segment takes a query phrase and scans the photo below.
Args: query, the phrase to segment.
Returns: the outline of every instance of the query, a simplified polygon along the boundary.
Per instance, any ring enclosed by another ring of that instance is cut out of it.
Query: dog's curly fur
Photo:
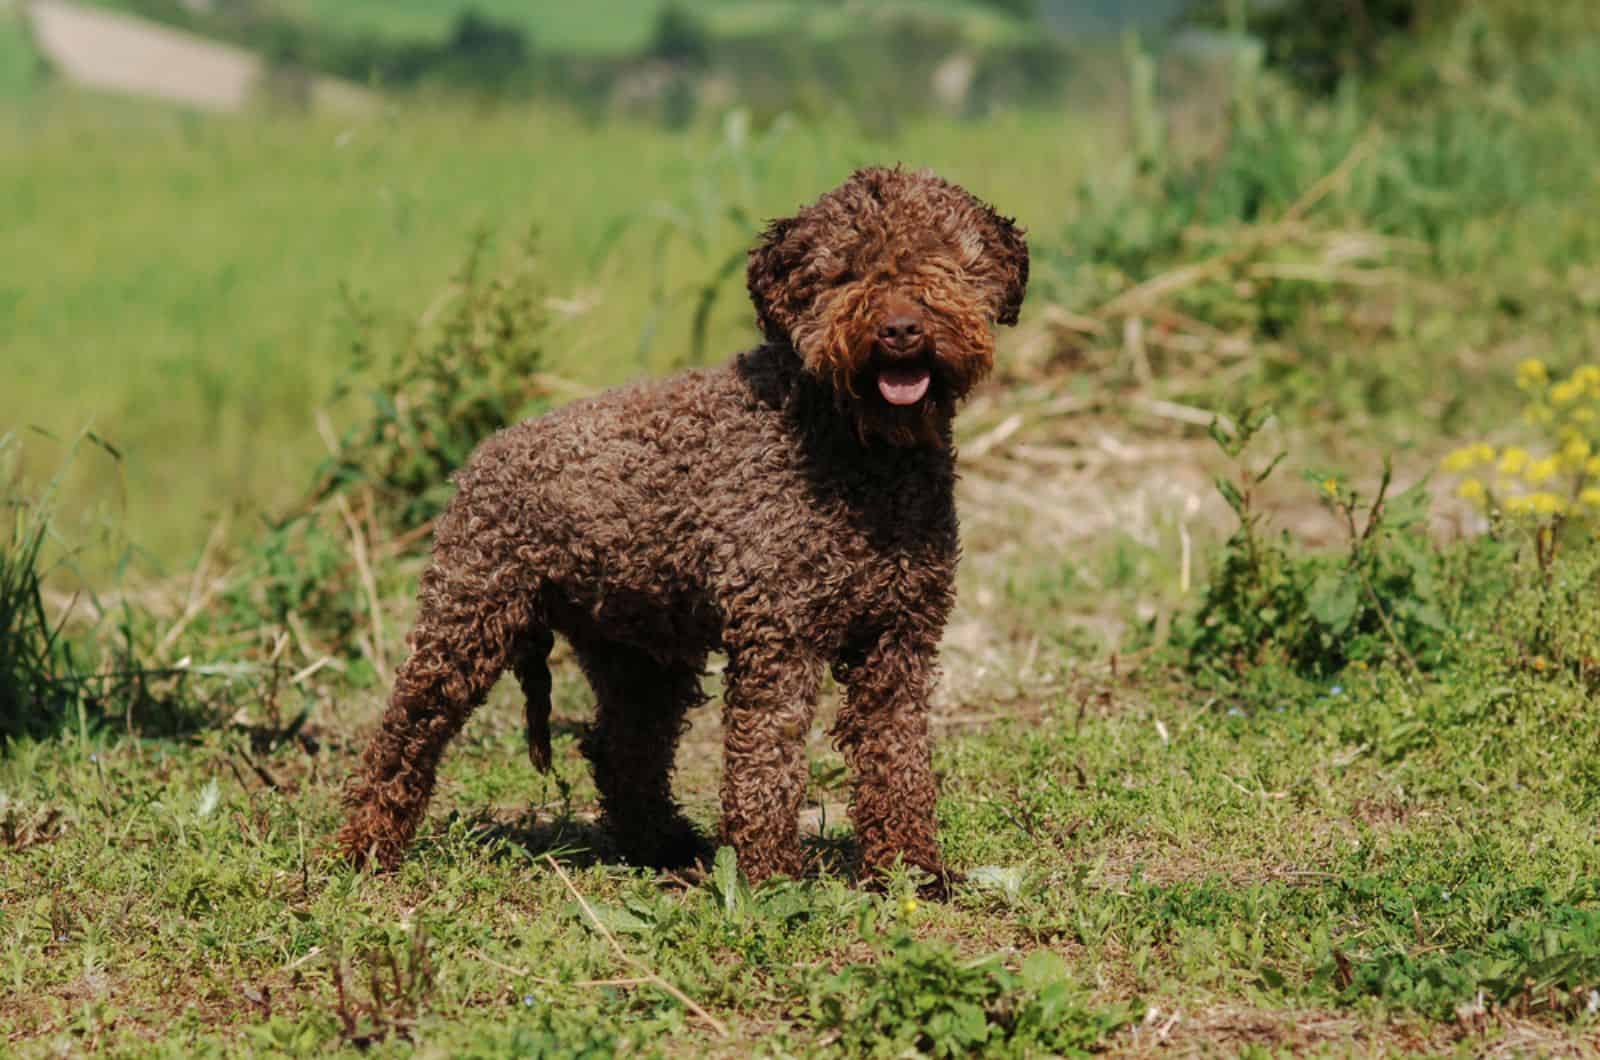
[[[581,745],[593,768],[605,822],[630,861],[671,867],[694,859],[703,846],[670,795],[674,751],[711,651],[726,651],[722,831],[751,879],[803,871],[797,823],[806,781],[804,746],[824,666],[846,687],[846,701],[830,734],[857,776],[851,812],[864,870],[875,874],[900,859],[946,879],[936,840],[927,709],[959,551],[950,420],[960,399],[991,369],[994,325],[1015,323],[1029,274],[1022,230],[962,189],[927,173],[864,169],[794,217],[772,222],[749,257],[748,286],[766,342],[726,366],[617,390],[501,432],[484,443],[456,479],[457,493],[436,527],[432,564],[422,578],[419,615],[381,727],[345,793],[349,815],[338,840],[351,859],[395,866],[425,812],[443,750],[506,668],[514,671],[525,695],[530,758],[548,768],[552,632],[567,636],[598,700],[596,720]]]

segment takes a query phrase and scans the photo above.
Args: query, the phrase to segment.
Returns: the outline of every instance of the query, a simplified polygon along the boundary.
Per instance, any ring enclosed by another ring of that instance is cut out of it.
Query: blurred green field
[[[1082,166],[1095,124],[1068,116],[1016,116],[979,125],[923,124],[884,144],[842,126],[746,131],[738,122],[680,135],[625,123],[592,126],[555,109],[406,108],[374,120],[346,124],[292,117],[214,118],[55,94],[0,116],[0,153],[28,163],[0,169],[0,220],[10,251],[0,258],[0,310],[11,320],[1,341],[9,381],[0,392],[0,423],[38,425],[63,438],[89,423],[124,450],[128,527],[134,540],[159,558],[190,556],[223,512],[269,510],[300,495],[308,468],[323,451],[313,418],[345,362],[348,337],[341,287],[368,294],[380,316],[413,321],[451,273],[477,227],[510,235],[538,226],[551,293],[566,308],[549,352],[552,370],[599,385],[680,362],[687,355],[693,291],[754,236],[754,220],[788,212],[862,163],[929,165],[983,192],[1047,233]],[[711,317],[707,349],[719,358],[755,339],[741,285],[734,276]]]
[[[37,89],[41,83],[43,71],[20,15],[0,6],[0,101],[13,100],[26,95]]]
[[[596,0],[585,4],[529,3],[524,0],[479,0],[472,2],[416,0],[292,0],[284,9],[331,28],[369,30],[393,35],[434,39],[444,36],[457,15],[469,9],[524,28],[538,47],[578,53],[609,54],[636,51],[647,43],[664,0]],[[860,15],[841,6],[820,5],[799,0],[694,0],[678,6],[705,19],[709,28],[715,33],[736,33],[792,25],[826,33],[829,26],[839,27]],[[897,3],[874,4],[876,12],[925,9],[958,16],[976,37],[1016,31],[1018,20],[979,0],[901,0]]]

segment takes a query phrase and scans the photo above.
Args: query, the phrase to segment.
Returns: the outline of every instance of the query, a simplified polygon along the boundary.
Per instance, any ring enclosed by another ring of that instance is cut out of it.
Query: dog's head
[[[1028,280],[1029,257],[1022,229],[964,190],[927,172],[871,168],[857,171],[846,182],[794,216],[773,221],[750,254],[747,279],[760,327],[770,342],[788,345],[798,354],[806,371],[832,388],[840,404],[854,418],[860,434],[900,445],[937,443],[958,401],[989,372],[993,362],[995,325],[1016,323]]]

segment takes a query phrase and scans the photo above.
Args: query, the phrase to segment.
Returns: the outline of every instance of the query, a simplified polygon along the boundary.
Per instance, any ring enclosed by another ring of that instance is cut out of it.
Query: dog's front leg
[[[846,702],[829,734],[857,777],[850,810],[865,877],[882,873],[899,859],[934,875],[931,891],[937,895],[946,894],[950,880],[937,846],[935,815],[937,788],[932,766],[927,701],[937,675],[935,640],[912,632],[886,632],[864,650],[835,668],[836,675],[846,684]]]
[[[724,773],[721,790],[723,836],[736,850],[740,867],[753,882],[775,874],[799,876],[803,869],[798,824],[806,786],[805,740],[813,718],[821,667],[803,647],[765,641],[744,647],[730,647],[724,694]]]

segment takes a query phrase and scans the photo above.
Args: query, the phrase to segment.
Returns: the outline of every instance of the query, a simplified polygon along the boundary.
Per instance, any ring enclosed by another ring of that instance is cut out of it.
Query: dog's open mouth
[[[905,365],[885,365],[879,369],[877,383],[880,394],[889,404],[897,406],[909,406],[921,401],[928,391],[931,381],[931,373],[927,364],[919,362]]]

